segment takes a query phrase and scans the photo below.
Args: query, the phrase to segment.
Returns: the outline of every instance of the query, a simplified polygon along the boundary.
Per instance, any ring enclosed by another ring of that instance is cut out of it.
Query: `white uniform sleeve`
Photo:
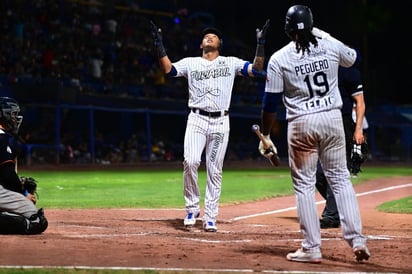
[[[344,67],[349,67],[353,65],[356,59],[357,54],[355,50],[342,43],[342,42],[333,37],[328,33],[315,27],[312,30],[312,34],[317,37],[328,40],[332,41],[337,45],[338,45],[341,58],[340,57],[341,60],[340,65]]]
[[[176,69],[177,73],[175,77],[182,77],[182,76],[187,78],[188,72],[188,65],[191,59],[189,58],[184,58],[174,63],[173,64],[173,65]]]
[[[330,37],[330,34],[324,31],[319,29],[320,28],[313,27],[312,32],[313,35],[322,39],[326,39],[324,38]]]
[[[265,88],[265,92],[272,93],[282,93],[284,90],[284,86],[283,73],[278,62],[276,58],[278,58],[280,54],[277,52],[273,54],[269,60],[267,68],[267,74]]]
[[[338,41],[340,56],[340,65],[344,67],[351,67],[355,62],[357,57],[357,53],[355,49],[351,48],[348,46],[337,40]]]

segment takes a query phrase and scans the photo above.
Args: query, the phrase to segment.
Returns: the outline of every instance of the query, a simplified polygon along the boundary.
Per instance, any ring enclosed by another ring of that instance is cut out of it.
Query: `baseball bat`
[[[266,149],[266,153],[273,152],[273,154],[269,159],[270,163],[274,166],[278,166],[280,162],[280,160],[277,154],[271,149],[271,145],[270,144],[264,137],[260,130],[260,129],[259,125],[255,124],[253,124],[251,129],[252,129],[253,133],[254,131],[262,143],[265,149]]]

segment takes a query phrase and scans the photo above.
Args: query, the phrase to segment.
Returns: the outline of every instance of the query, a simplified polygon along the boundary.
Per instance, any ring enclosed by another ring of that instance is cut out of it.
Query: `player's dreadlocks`
[[[307,53],[311,52],[310,51],[310,43],[311,43],[316,47],[318,46],[318,42],[317,40],[310,30],[304,29],[305,30],[300,30],[296,31],[296,36],[295,34],[296,39],[295,43],[298,54],[301,50],[302,51],[302,55],[304,55],[306,50]]]

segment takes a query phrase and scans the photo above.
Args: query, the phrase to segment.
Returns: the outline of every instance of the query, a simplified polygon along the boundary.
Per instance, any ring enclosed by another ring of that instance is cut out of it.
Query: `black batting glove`
[[[163,43],[162,38],[161,29],[156,26],[153,21],[150,21],[151,27],[151,31],[152,37],[154,41],[154,45],[157,47],[161,46]]]
[[[161,58],[167,55],[166,54],[165,49],[163,43],[162,33],[161,29],[156,26],[153,21],[150,21],[152,38],[153,38],[154,44],[157,50],[158,56],[160,58]]]
[[[266,36],[267,30],[269,27],[270,23],[270,19],[267,19],[264,26],[263,26],[261,30],[258,28],[257,27],[256,32],[257,44],[260,45],[264,45],[265,43]]]

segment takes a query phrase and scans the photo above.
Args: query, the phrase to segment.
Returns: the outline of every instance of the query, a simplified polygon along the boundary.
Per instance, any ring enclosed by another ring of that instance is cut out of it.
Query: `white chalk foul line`
[[[231,221],[235,221],[250,218],[280,213],[295,210],[298,208],[295,205],[294,207],[290,207],[272,211],[242,216],[239,216],[231,219]],[[412,184],[406,184],[402,185],[394,186],[365,192],[357,194],[355,195],[358,196],[362,196],[392,190],[402,188],[412,187]],[[319,201],[315,203],[318,205],[319,204],[323,204],[325,203],[324,199],[323,201]]]
[[[197,238],[183,237],[179,237],[179,239],[193,241],[197,242],[214,243],[240,243],[246,242],[248,243],[253,241],[248,239],[236,240],[219,240],[201,239]]]
[[[105,267],[83,266],[28,266],[30,265],[18,266],[6,265],[0,267],[0,268],[13,269],[55,269],[78,270],[105,270],[112,271],[114,270],[131,271],[145,271],[141,273],[145,273],[147,271],[172,271],[182,273],[192,272],[205,273],[209,272],[214,273],[221,273],[225,272],[236,273],[256,273],[256,270],[252,269],[219,269],[197,268],[167,268],[145,267]],[[297,271],[290,271],[268,270],[262,270],[261,273],[293,273],[300,274],[304,273],[329,274],[333,273],[348,274],[368,274],[372,272],[323,272],[315,271],[317,272]],[[373,273],[390,274],[396,274],[398,273],[386,272],[375,272]]]

